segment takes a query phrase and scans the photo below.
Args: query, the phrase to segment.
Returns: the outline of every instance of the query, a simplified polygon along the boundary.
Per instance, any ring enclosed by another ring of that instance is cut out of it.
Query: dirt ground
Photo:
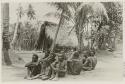
[[[98,63],[95,70],[91,71],[82,72],[81,74],[76,76],[72,75],[66,75],[66,77],[65,78],[61,78],[58,80],[63,81],[89,81],[93,80],[94,81],[100,81],[104,80],[109,81],[118,81],[122,80],[123,76],[123,66],[122,49],[122,45],[117,45],[117,50],[112,53],[113,52],[103,51],[99,51],[96,55],[98,59]],[[23,81],[21,80],[26,81],[43,81],[39,79],[32,80],[28,80],[24,79],[24,77],[26,73],[26,68],[24,67],[25,63],[29,62],[31,60],[32,52],[34,51],[30,51],[28,52],[18,52],[18,55],[23,58],[23,60],[26,62],[18,65],[16,64],[15,64],[12,66],[2,66],[2,79],[4,82],[7,81]]]

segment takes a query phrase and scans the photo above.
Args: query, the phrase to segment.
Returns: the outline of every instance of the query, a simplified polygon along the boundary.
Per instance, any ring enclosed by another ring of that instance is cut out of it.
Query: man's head
[[[32,62],[37,62],[38,60],[38,55],[37,54],[33,54],[32,58]]]
[[[92,56],[96,55],[95,54],[95,51],[91,51],[90,54]]]
[[[59,61],[63,61],[65,59],[65,55],[63,54],[62,54],[58,56]]]
[[[50,51],[48,49],[46,52],[45,50],[45,55],[49,55],[50,53]]]
[[[79,57],[79,52],[76,51],[73,55],[74,59],[78,59]]]
[[[87,58],[89,56],[89,52],[87,51],[83,51],[83,57]]]

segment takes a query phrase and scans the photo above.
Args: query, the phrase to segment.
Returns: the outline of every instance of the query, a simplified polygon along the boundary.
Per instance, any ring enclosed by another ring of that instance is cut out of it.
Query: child
[[[32,61],[26,64],[25,67],[27,67],[27,76],[24,78],[28,79],[32,79],[33,77],[38,75],[39,73],[40,75],[41,68],[40,64],[38,62],[38,55],[37,54],[33,54],[32,59]]]
[[[50,80],[58,80],[58,77],[64,77],[66,73],[67,69],[67,63],[65,59],[65,56],[63,55],[59,55],[57,60],[51,64],[52,74]]]

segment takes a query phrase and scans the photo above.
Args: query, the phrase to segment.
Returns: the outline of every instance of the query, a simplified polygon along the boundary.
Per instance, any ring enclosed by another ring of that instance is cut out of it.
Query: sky
[[[43,2],[37,3],[39,2],[35,3],[10,3],[9,5],[10,17],[10,23],[13,23],[17,21],[17,17],[16,12],[18,11],[16,11],[19,6],[19,4],[21,4],[21,5],[25,11],[27,9],[29,4],[31,4],[32,5],[34,10],[35,10],[36,16],[37,19],[43,21],[47,19],[48,20],[49,19],[54,21],[58,21],[54,18],[46,18],[44,15],[50,12],[55,12],[56,10],[56,8],[55,7],[48,4],[48,3]],[[22,20],[26,20],[27,17],[25,15],[22,19]]]

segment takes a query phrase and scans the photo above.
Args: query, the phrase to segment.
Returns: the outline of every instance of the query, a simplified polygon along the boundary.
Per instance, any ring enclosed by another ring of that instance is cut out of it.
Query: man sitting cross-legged
[[[76,51],[73,55],[71,59],[69,59],[67,63],[68,73],[74,75],[79,75],[82,69],[82,62],[79,56],[79,52]]]
[[[39,78],[43,80],[46,80],[50,78],[51,76],[51,71],[48,69],[50,69],[50,65],[57,59],[55,59],[56,55],[55,53],[52,53],[49,55],[48,51],[45,55],[45,57],[40,59],[39,62],[39,63],[41,67],[41,69],[40,74],[39,74],[31,79],[34,79]],[[48,73],[48,71],[49,71],[49,72]]]
[[[58,80],[58,77],[64,77],[66,73],[67,69],[67,63],[65,59],[65,55],[61,54],[62,55],[58,55],[58,59],[54,62],[51,64],[51,70],[52,72],[50,80]]]
[[[97,63],[97,59],[95,55],[95,51],[91,51],[90,56],[91,54],[92,60],[92,70],[95,69]]]
[[[51,77],[48,76],[48,68],[50,67],[51,63],[53,63],[56,59],[55,60],[56,54],[54,53],[50,53],[48,50],[45,54],[45,56],[39,60],[39,62],[41,66],[41,73],[35,78],[42,77],[42,80],[45,80]]]
[[[47,59],[50,53],[50,51],[48,49],[45,53],[45,56],[39,60],[39,62],[41,65],[41,74],[39,75],[45,75],[46,68],[49,66],[49,62],[47,62]]]
[[[83,53],[81,55],[82,64],[84,64],[85,63],[88,56],[88,51],[83,51]]]
[[[88,52],[84,55],[86,59],[83,65],[82,64],[82,69],[85,71],[91,71],[93,67],[93,57],[91,56],[91,52]]]
[[[25,67],[27,67],[27,76],[24,78],[28,79],[31,79],[39,74],[40,74],[41,68],[41,66],[38,61],[38,55],[37,54],[33,54],[32,59],[32,61],[26,64]]]

